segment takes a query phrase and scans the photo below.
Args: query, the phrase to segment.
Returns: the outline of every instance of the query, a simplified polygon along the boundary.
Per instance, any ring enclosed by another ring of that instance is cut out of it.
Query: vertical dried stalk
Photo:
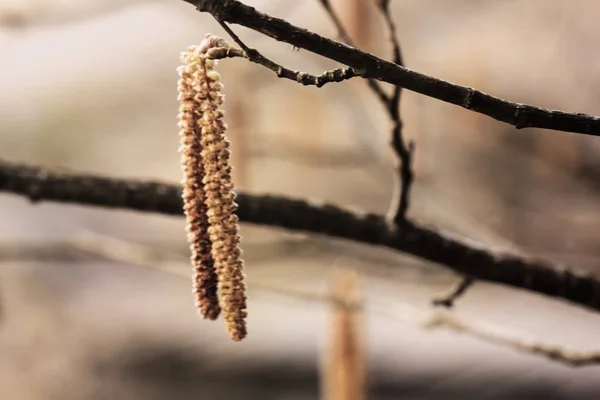
[[[218,308],[222,309],[228,332],[233,340],[238,341],[246,337],[246,297],[238,227],[238,219],[234,212],[237,208],[231,175],[229,142],[225,136],[226,126],[223,119],[223,112],[220,108],[223,103],[222,86],[219,75],[214,69],[217,60],[208,59],[207,52],[216,47],[223,48],[227,47],[226,41],[208,34],[200,46],[190,48],[181,56],[185,65],[179,69],[181,76],[189,85],[180,85],[182,111],[180,115],[182,138],[182,161],[186,178],[184,194],[185,209],[188,220],[188,235],[192,248],[192,257],[197,273],[196,291],[201,312],[208,309],[208,315],[213,316]],[[217,305],[216,298],[217,292],[219,300]],[[188,111],[187,107],[192,107],[192,111]]]
[[[335,277],[332,287],[332,299],[333,307],[331,332],[326,350],[322,374],[322,399],[327,400],[366,400],[366,366],[364,350],[360,328],[361,323],[359,313],[359,300],[357,292],[357,275],[351,271],[340,271],[339,275]]]

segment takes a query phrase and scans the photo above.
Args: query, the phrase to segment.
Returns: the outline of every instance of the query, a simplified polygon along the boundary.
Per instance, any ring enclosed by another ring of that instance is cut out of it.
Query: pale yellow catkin
[[[205,242],[210,244],[210,253],[218,284],[219,303],[230,337],[236,341],[243,339],[247,333],[245,320],[247,315],[246,306],[246,294],[241,253],[238,218],[235,214],[237,207],[231,174],[229,142],[225,136],[226,128],[221,107],[224,100],[219,74],[214,69],[216,61],[208,58],[205,53],[212,48],[227,45],[222,39],[208,35],[199,47],[192,47],[181,57],[185,65],[181,68],[194,94],[191,99],[194,109],[194,128],[185,123],[185,128],[194,133],[194,143],[189,143],[182,139],[182,146],[194,153],[181,157],[190,157],[202,165],[201,183],[199,174],[194,175],[193,186],[198,196],[187,198],[184,192],[184,201],[205,203],[204,224],[198,224],[198,229],[205,229],[202,234]],[[199,234],[189,236],[191,241],[200,239]],[[191,207],[197,211],[201,207]],[[193,227],[188,232],[197,230]]]

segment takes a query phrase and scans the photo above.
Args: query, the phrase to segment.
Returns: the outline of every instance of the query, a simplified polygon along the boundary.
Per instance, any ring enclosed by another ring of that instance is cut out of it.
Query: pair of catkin
[[[207,53],[212,49],[223,47],[224,40],[208,34],[199,46],[192,46],[180,55],[182,64],[178,69],[180,78],[178,84],[180,153],[183,176],[183,202],[187,224],[186,229],[191,252],[191,260],[194,267],[194,292],[198,311],[204,318],[214,320],[222,313],[231,339],[237,342],[246,336],[246,295],[238,229],[238,218],[234,212],[237,208],[231,175],[229,143],[225,135],[226,128],[221,107],[224,100],[219,74],[214,69],[217,61],[210,58]]]

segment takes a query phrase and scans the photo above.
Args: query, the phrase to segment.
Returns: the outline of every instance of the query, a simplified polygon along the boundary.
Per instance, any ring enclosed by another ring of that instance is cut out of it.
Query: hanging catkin
[[[180,108],[179,117],[181,164],[184,175],[183,184],[184,209],[187,220],[187,231],[192,255],[191,259],[195,269],[194,290],[199,311],[205,318],[216,319],[221,310],[231,338],[237,342],[246,336],[246,297],[237,218],[235,212],[237,208],[231,175],[229,143],[225,135],[226,128],[221,107],[224,99],[219,73],[214,70],[217,61],[207,57],[207,51],[227,46],[223,39],[208,35],[200,45],[191,47],[180,56],[183,65],[179,67],[179,96]]]

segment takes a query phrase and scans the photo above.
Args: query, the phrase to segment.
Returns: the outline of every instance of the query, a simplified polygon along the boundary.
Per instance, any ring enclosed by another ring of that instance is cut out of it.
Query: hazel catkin
[[[179,117],[181,164],[184,175],[183,186],[184,209],[187,220],[187,229],[195,272],[195,294],[199,311],[205,318],[216,319],[221,310],[231,339],[238,341],[246,337],[246,294],[241,253],[238,219],[235,213],[237,207],[231,173],[229,142],[225,135],[227,126],[224,121],[222,86],[218,72],[214,68],[217,62],[207,57],[207,50],[228,46],[224,40],[208,34],[200,45],[190,47],[181,57],[179,92],[180,111]]]

